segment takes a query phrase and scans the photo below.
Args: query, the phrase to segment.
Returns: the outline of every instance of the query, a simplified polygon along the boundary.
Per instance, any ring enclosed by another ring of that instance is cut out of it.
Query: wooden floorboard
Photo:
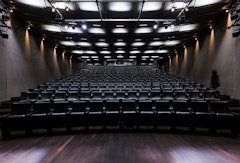
[[[54,162],[59,163],[63,162],[74,163],[74,162],[81,163],[226,163],[240,163],[240,141],[239,137],[232,137],[219,135],[213,136],[194,134],[181,134],[146,132],[126,132],[122,133],[118,132],[94,132],[90,133],[66,134],[57,134],[49,136],[43,135],[40,136],[26,137],[27,136],[8,139],[0,139],[0,163],[37,163]]]

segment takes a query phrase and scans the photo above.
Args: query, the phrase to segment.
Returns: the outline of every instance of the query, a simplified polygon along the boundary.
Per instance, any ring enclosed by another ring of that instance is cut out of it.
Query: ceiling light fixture
[[[82,24],[82,26],[81,26],[83,30],[86,30],[87,29],[87,25],[86,24]]]
[[[176,8],[173,6],[171,9],[172,14],[174,11],[175,13]]]
[[[70,10],[68,6],[66,6],[65,9],[66,12],[70,12]]]
[[[56,8],[54,7],[52,7],[51,12],[54,13],[56,12]]]
[[[159,28],[158,27],[158,23],[155,23],[153,27],[155,29]]]

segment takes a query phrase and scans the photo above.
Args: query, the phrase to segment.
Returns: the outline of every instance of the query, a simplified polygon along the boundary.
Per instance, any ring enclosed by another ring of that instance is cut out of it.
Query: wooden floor
[[[63,162],[72,163],[76,162],[79,163],[240,163],[240,138],[220,135],[210,136],[206,134],[186,134],[178,133],[174,134],[170,133],[150,132],[126,132],[122,133],[118,132],[93,132],[91,133],[65,134],[60,134],[48,136],[45,135],[28,137],[18,137],[5,140],[1,139],[0,142],[0,163],[37,163],[54,162],[59,163]]]

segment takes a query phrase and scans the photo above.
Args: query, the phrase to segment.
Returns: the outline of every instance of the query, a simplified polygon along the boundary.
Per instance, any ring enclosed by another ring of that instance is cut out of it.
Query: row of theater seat
[[[14,103],[12,107],[12,112],[2,118],[2,132],[4,137],[10,136],[11,131],[18,130],[26,130],[28,133],[35,129],[44,128],[49,131],[56,127],[65,127],[69,130],[75,126],[83,126],[87,127],[98,125],[105,127],[109,125],[113,125],[123,129],[126,126],[133,126],[149,125],[155,127],[163,125],[167,125],[173,128],[178,125],[193,128],[199,126],[209,128],[213,130],[217,128],[226,128],[231,130],[234,134],[238,133],[238,129],[236,125],[238,121],[238,116],[228,110],[228,103],[219,99],[214,90],[204,87],[200,84],[170,74],[162,73],[158,70],[154,70],[150,69],[146,70],[142,69],[120,70],[106,70],[81,70],[80,72],[48,82],[26,92],[23,92],[19,100]]]
[[[183,90],[174,90],[176,91],[168,90],[157,90],[153,89],[153,90],[144,89],[144,90],[137,91],[139,90],[131,90],[127,91],[119,90],[114,91],[112,90],[96,90],[92,91],[88,90],[76,91],[42,91],[44,92],[32,91],[26,92],[23,96],[22,101],[44,101],[48,100],[59,101],[64,100],[68,101],[83,100],[97,100],[101,99],[105,100],[112,99],[135,99],[133,100],[141,99],[160,100],[158,99],[169,100],[174,100],[178,99],[187,100],[198,100],[196,99],[209,101],[210,100],[219,100],[216,96],[216,92],[212,90],[206,90],[202,92],[198,90],[193,89],[193,90],[187,92]]]
[[[238,134],[238,116],[228,110],[228,101],[213,101],[209,102],[199,100],[188,102],[184,100],[175,100],[171,101],[163,100],[157,100],[155,101],[149,100],[91,100],[89,101],[75,101],[71,102],[65,101],[58,101],[54,102],[44,101],[38,101],[33,103],[29,102],[18,102],[13,104],[12,113],[2,118],[2,133],[4,137],[8,137],[11,133],[11,131],[19,130],[23,130],[30,134],[35,129],[46,129],[49,133],[54,128],[66,128],[69,132],[72,127],[83,126],[87,128],[91,126],[101,126],[104,128],[108,126],[114,126],[123,129],[129,126],[151,126],[156,129],[159,126],[169,126],[173,129],[177,126],[189,127],[192,131],[196,127],[203,127],[213,131],[219,128],[230,129],[233,134]]]

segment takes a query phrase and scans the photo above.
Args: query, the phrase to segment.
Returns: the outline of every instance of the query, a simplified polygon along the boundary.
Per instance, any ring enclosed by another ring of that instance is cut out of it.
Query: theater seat
[[[3,137],[7,137],[10,136],[12,130],[13,131],[23,131],[26,133],[29,129],[29,118],[28,118],[31,114],[31,102],[15,102],[17,103],[13,103],[11,113],[3,116],[2,119],[2,133]]]
[[[156,100],[154,104],[156,112],[155,123],[156,126],[154,127],[161,126],[170,126],[172,129],[174,120],[173,118],[174,118],[173,116],[173,112],[171,108],[170,110],[170,101],[166,100]]]
[[[211,101],[210,104],[211,111],[213,111],[213,122],[214,128],[219,129],[226,129],[231,130],[232,134],[236,135],[238,134],[237,117],[238,116],[233,115],[235,114],[229,111],[228,101]]]
[[[136,126],[137,122],[138,122],[138,118],[139,110],[137,109],[135,100],[134,100],[127,99],[122,101],[122,121],[123,127],[128,127],[126,128]]]

